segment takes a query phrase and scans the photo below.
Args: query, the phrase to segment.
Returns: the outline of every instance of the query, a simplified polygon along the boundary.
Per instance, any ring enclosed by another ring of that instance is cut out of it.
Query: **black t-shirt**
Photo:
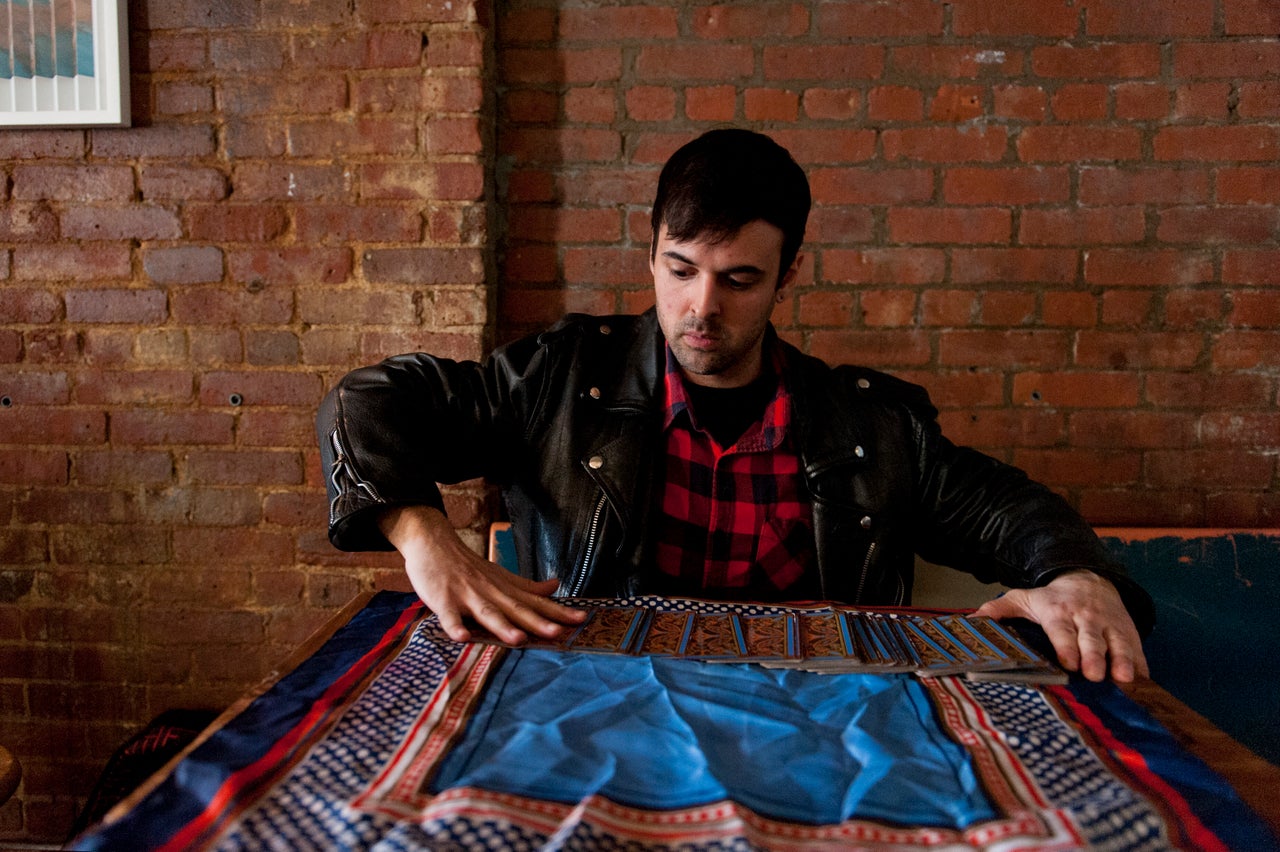
[[[686,383],[685,387],[692,407],[693,417],[698,427],[706,431],[723,449],[732,446],[752,424],[761,420],[766,406],[775,395],[778,377],[771,373],[765,373],[746,386],[727,388],[710,387]]]

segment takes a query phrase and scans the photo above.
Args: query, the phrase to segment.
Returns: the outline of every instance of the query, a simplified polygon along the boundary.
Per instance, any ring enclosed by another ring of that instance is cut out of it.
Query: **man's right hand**
[[[522,578],[475,554],[461,539],[443,513],[426,505],[389,508],[378,520],[380,530],[404,558],[406,572],[418,597],[436,614],[443,629],[453,641],[468,642],[472,636],[463,619],[470,618],[504,642],[515,645],[525,642],[530,635],[555,640],[567,627],[581,623],[587,613],[561,605],[548,597],[558,588],[556,580],[538,582]]]

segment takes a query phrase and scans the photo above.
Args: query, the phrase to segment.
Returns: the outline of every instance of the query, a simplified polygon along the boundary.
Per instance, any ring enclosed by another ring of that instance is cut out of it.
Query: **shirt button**
[[[598,456],[592,456],[588,461],[588,467],[594,470],[597,470],[603,467],[604,463],[603,457],[596,455]]]
[[[593,387],[589,389],[588,394],[592,399],[600,399],[601,395],[601,390],[597,387]]]
[[[872,524],[872,520],[870,516],[863,516],[860,521],[860,526],[864,529],[870,529]]]
[[[602,324],[599,328],[599,332],[603,335],[610,335],[612,330],[610,326],[606,324]]]
[[[854,455],[858,458],[864,458],[866,454],[864,448],[860,445],[856,445],[854,448]]]
[[[859,378],[856,383],[857,387],[860,389],[865,390],[870,388],[870,381],[865,378]]]

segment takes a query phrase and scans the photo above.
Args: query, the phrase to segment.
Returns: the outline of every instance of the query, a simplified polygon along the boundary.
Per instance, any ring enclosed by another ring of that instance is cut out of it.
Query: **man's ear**
[[[805,259],[805,254],[798,253],[789,268],[782,275],[776,292],[776,296],[778,303],[784,301],[795,281]]]

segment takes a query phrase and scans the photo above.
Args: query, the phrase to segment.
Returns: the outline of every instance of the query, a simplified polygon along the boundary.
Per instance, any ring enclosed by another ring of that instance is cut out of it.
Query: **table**
[[[451,643],[412,595],[380,593],[344,614],[332,638],[305,647],[296,666],[232,708],[175,762],[75,843],[77,849],[332,848],[596,848],[621,845],[648,848],[1157,848],[1280,849],[1276,836],[1229,786],[1114,685],[1076,682],[1054,688],[896,675],[828,675],[673,659],[511,649]],[[751,605],[676,602],[669,605],[728,608]]]

